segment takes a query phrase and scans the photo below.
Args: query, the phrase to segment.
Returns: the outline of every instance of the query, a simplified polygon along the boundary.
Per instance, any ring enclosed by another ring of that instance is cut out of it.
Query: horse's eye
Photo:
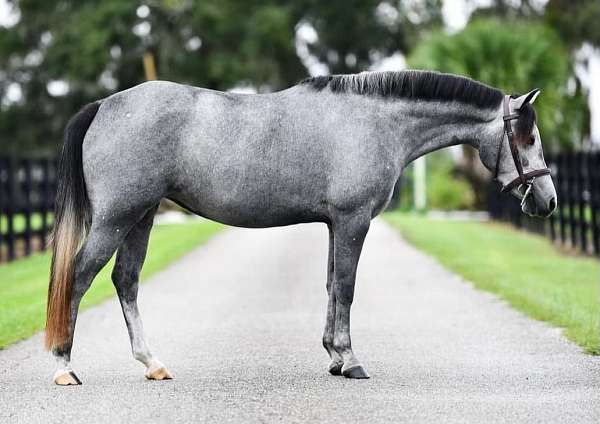
[[[535,142],[535,137],[536,136],[532,135],[529,137],[529,141],[528,143],[529,145],[533,145]]]

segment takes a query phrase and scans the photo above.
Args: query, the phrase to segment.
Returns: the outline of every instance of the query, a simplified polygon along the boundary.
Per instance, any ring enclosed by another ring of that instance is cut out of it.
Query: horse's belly
[[[327,222],[327,209],[324,201],[311,201],[307,199],[294,199],[293,195],[283,202],[279,197],[263,192],[243,193],[234,193],[223,190],[219,193],[175,193],[170,198],[195,213],[206,218],[228,225],[251,228],[263,228],[290,225],[309,222]]]

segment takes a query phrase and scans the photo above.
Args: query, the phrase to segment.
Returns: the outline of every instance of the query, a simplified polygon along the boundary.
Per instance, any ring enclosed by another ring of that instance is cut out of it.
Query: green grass
[[[515,308],[536,319],[548,322],[564,329],[564,334],[591,354],[600,354],[599,335],[600,305],[599,289],[600,267],[597,259],[562,254],[544,237],[517,231],[503,224],[430,220],[422,216],[399,213],[388,213],[385,218],[413,245],[437,259],[441,264],[472,282],[477,288],[491,292],[506,300]]]
[[[0,348],[30,336],[44,327],[45,319],[45,307],[50,256],[47,252],[0,266]],[[195,247],[206,241],[224,226],[208,221],[194,221],[182,224],[156,225],[152,231],[148,254],[143,269],[141,279],[143,280],[165,267]],[[83,308],[96,304],[115,293],[110,277],[114,257],[97,277],[82,301]]]

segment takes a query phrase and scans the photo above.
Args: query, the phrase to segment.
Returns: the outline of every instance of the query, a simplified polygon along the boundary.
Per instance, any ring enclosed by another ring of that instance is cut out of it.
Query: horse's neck
[[[404,103],[395,106],[399,109],[391,113],[400,113],[404,118],[399,121],[401,141],[402,146],[400,152],[402,161],[406,164],[427,153],[457,144],[468,144],[478,149],[484,143],[495,143],[502,130],[502,117],[501,108],[493,109],[483,109],[457,102],[402,101]]]

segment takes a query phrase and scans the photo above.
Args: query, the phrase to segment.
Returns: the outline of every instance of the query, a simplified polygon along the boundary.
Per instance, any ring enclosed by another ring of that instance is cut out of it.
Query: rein
[[[525,186],[526,188],[522,201],[523,204],[531,191],[533,182],[536,177],[550,174],[552,172],[547,168],[539,169],[524,173],[517,146],[514,137],[511,121],[518,119],[519,115],[518,113],[511,114],[509,105],[511,96],[505,94],[503,102],[503,110],[504,132],[507,136],[513,161],[518,172],[518,176],[507,184],[502,186],[501,192],[508,192],[517,187]],[[503,144],[503,138],[502,138],[498,149],[495,174],[494,179],[498,181],[499,168]]]

